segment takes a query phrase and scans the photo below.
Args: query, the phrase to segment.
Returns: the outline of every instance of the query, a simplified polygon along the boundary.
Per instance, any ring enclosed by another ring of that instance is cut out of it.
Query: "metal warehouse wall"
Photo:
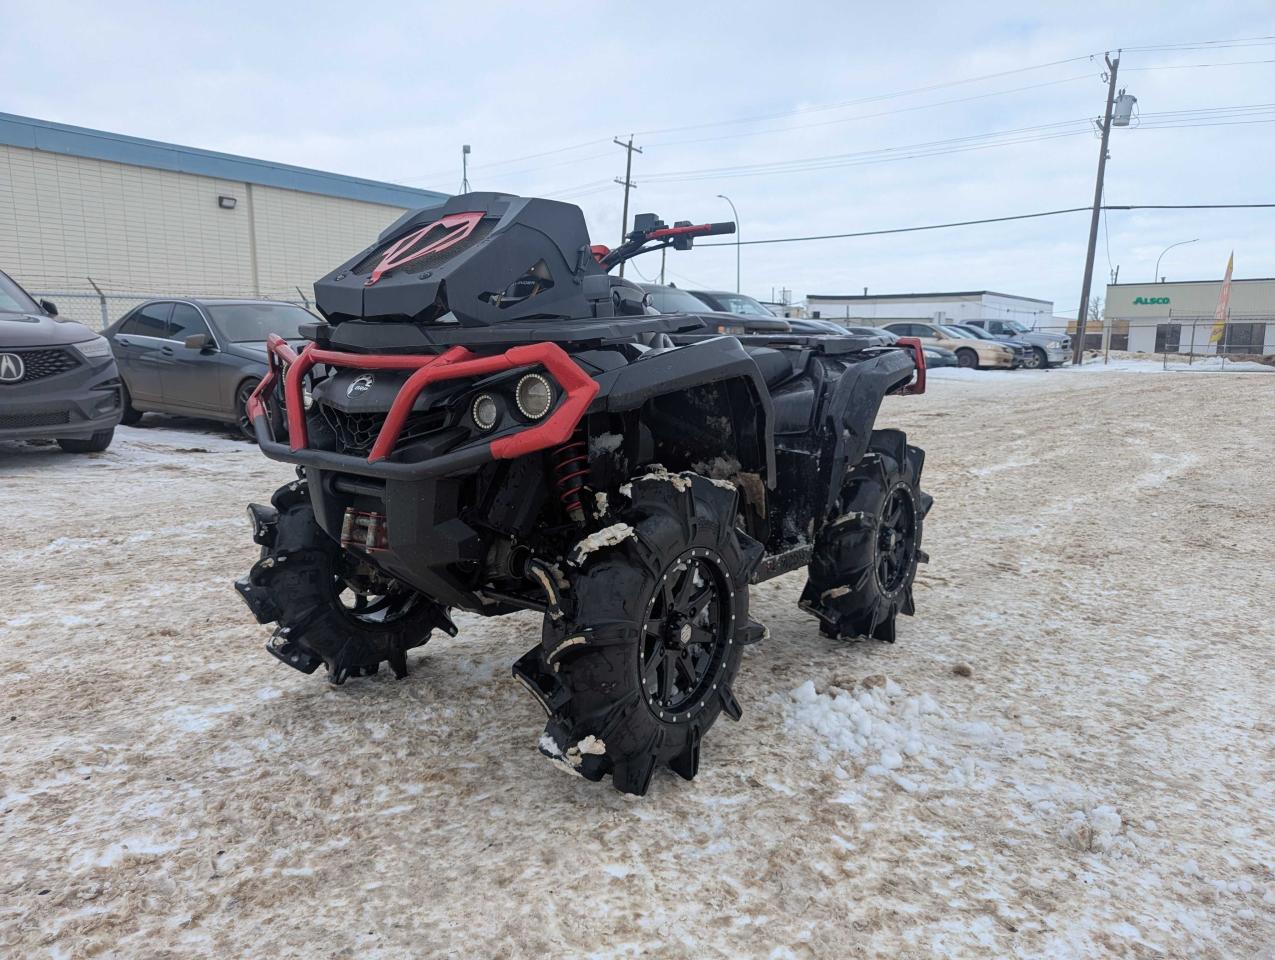
[[[310,298],[314,281],[363,247],[404,211],[399,207],[16,147],[0,144],[0,266],[32,291],[92,291],[88,276],[106,291],[152,294],[256,295],[298,300],[297,286]],[[236,208],[229,211],[218,206],[218,195],[236,197]]]

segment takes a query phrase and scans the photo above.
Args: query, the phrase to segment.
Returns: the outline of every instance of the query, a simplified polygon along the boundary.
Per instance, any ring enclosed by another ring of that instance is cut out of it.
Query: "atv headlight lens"
[[[105,337],[97,336],[92,339],[73,344],[76,350],[87,359],[96,359],[111,355],[111,347]]]
[[[489,394],[481,394],[474,400],[471,410],[471,415],[474,423],[481,430],[491,430],[495,425],[499,415],[499,409],[495,398]]]
[[[553,390],[547,378],[537,372],[523,376],[518,382],[515,393],[515,397],[518,408],[523,415],[534,420],[540,419],[548,413],[553,401]]]

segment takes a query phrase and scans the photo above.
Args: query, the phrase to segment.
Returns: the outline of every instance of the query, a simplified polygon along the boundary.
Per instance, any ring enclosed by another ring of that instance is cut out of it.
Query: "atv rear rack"
[[[248,400],[247,410],[263,452],[272,459],[372,476],[399,479],[421,479],[473,467],[490,460],[511,459],[560,445],[570,438],[599,389],[598,383],[582,371],[558,345],[548,342],[516,346],[500,354],[480,356],[458,345],[439,354],[413,355],[357,354],[328,350],[309,343],[298,354],[278,335],[270,334],[267,343],[269,365],[267,373]],[[389,460],[416,399],[431,383],[536,366],[544,367],[565,393],[565,398],[544,421],[516,434],[455,450],[421,463],[399,463]],[[367,459],[309,448],[303,400],[303,378],[316,364],[370,370],[412,370],[392,403]],[[275,440],[269,427],[265,398],[280,378],[283,382],[289,441],[286,445]]]

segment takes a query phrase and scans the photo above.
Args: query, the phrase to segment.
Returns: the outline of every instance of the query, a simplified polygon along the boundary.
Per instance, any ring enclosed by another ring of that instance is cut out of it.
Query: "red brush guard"
[[[438,355],[364,355],[322,349],[309,343],[298,354],[281,337],[271,334],[268,341],[269,370],[250,398],[246,409],[252,422],[266,413],[264,399],[283,375],[290,447],[294,452],[307,449],[308,442],[303,403],[303,384],[306,374],[317,364],[365,370],[413,370],[395,398],[368,456],[368,464],[387,459],[394,449],[414,404],[424,388],[435,382],[497,373],[524,367],[542,366],[557,382],[566,397],[544,421],[521,432],[489,442],[492,459],[512,459],[567,442],[599,389],[599,384],[581,370],[559,346],[549,342],[514,347],[499,355],[479,356],[457,345]]]

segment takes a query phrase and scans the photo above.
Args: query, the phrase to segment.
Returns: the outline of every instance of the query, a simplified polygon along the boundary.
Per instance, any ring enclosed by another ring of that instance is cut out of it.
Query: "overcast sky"
[[[615,243],[619,233],[624,152],[610,138],[637,133],[632,211],[697,221],[731,218],[721,192],[735,200],[744,240],[877,229],[1083,206],[1091,203],[1098,144],[1088,118],[1100,116],[1105,97],[1101,51],[1124,47],[1118,80],[1139,99],[1140,126],[1113,131],[1106,192],[1108,204],[1275,202],[1275,41],[1198,49],[1129,49],[1275,35],[1272,0],[1210,3],[652,3],[221,4],[0,3],[0,111],[453,192],[460,187],[460,144],[471,143],[473,188],[564,197],[584,207],[595,242]],[[1075,313],[1089,220],[1083,215],[886,237],[743,247],[743,289],[762,298],[785,286],[795,295],[985,288],[1053,300],[1058,314]],[[1219,277],[1234,247],[1237,276],[1275,276],[1275,210],[1113,213],[1100,238],[1094,279],[1098,290],[1118,263],[1121,281],[1151,280],[1157,255],[1171,242],[1200,238],[1167,254],[1160,272],[1175,280]],[[699,249],[669,256],[669,279],[683,286],[734,288],[734,248]],[[637,263],[649,278],[660,270],[656,254]],[[1259,106],[1242,112],[1174,113]]]

